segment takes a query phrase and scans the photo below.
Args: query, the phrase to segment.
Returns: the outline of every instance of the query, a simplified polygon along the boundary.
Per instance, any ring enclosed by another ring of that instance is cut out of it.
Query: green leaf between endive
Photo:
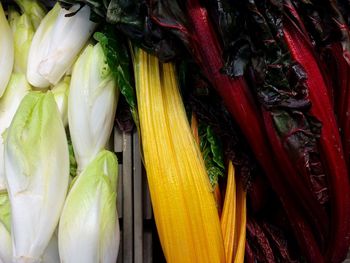
[[[10,230],[10,204],[7,192],[5,191],[1,191],[0,194],[0,262],[7,263],[11,262],[12,252],[11,254],[12,248]]]
[[[126,41],[121,39],[123,38],[118,35],[112,26],[105,26],[103,30],[94,34],[94,37],[101,45],[105,54],[107,63],[111,69],[116,80],[121,93],[125,98],[129,106],[135,123],[138,128],[139,124],[135,90],[132,82],[131,71],[131,59],[128,52],[128,47]]]

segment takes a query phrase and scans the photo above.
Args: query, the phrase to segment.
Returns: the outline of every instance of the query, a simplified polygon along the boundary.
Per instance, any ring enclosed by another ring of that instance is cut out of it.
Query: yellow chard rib
[[[141,50],[137,50],[134,62],[139,115],[144,159],[151,195],[155,218],[160,239],[167,262],[197,262],[206,263],[225,262],[224,248],[219,219],[209,181],[199,149],[193,137],[186,115],[178,89],[174,66],[170,64],[160,64],[157,58],[147,54]]]
[[[224,204],[221,220],[222,233],[223,233],[225,249],[226,258],[226,262],[233,262],[234,254],[234,247],[236,232],[235,233],[236,219],[236,192],[235,171],[231,161],[229,163],[227,177],[227,185]]]
[[[246,208],[246,192],[242,183],[243,182],[238,182],[237,184],[236,207],[236,221],[235,232],[236,234],[234,246],[235,256],[235,263],[244,263],[245,246],[246,238],[246,219],[247,215]]]
[[[227,177],[227,185],[224,204],[221,220],[221,224],[224,241],[225,248],[226,262],[231,263],[231,262],[238,263],[244,263],[245,240],[246,236],[246,193],[243,186],[241,182],[236,183],[235,176],[235,170],[233,165],[231,161],[229,163]]]

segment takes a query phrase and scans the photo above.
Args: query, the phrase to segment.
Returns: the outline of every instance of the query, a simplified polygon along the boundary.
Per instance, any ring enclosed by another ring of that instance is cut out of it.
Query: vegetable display
[[[347,0],[161,0],[155,1],[75,0],[42,1],[38,0],[1,1],[0,13],[0,262],[99,262],[114,263],[118,259],[120,232],[117,205],[118,159],[111,149],[113,131],[137,132],[140,140],[140,153],[149,187],[155,223],[162,251],[167,262],[294,262],[341,263],[346,259],[350,244],[350,6]]]

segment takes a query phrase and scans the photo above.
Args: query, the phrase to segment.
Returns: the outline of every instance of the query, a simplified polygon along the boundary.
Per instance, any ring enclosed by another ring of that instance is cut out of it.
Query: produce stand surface
[[[118,157],[119,163],[119,176],[117,204],[121,234],[120,246],[119,250],[118,263],[129,263],[133,262],[138,263],[165,262],[161,249],[158,238],[152,213],[152,210],[146,175],[141,161],[139,139],[136,131],[129,133],[121,132],[118,128],[114,128],[113,135],[111,139],[111,145]],[[56,1],[41,1],[48,6],[52,6]],[[350,251],[347,258],[343,263],[350,263]],[[2,0],[3,3],[10,3],[12,0]]]

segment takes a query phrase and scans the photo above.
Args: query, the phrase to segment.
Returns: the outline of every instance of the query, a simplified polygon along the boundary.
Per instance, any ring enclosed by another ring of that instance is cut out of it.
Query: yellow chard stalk
[[[226,262],[244,263],[245,242],[246,234],[246,193],[241,182],[239,182],[236,184],[234,167],[231,161],[229,163],[227,177],[227,185],[223,209],[221,219],[221,224],[225,247]]]
[[[168,263],[188,262],[192,263],[196,262],[205,263],[225,262],[224,247],[219,218],[211,187],[200,151],[193,137],[179,92],[174,66],[170,64],[160,64],[157,58],[148,54],[141,50],[137,50],[135,55],[134,62],[136,86],[144,162],[146,169],[157,228],[164,253]]]

